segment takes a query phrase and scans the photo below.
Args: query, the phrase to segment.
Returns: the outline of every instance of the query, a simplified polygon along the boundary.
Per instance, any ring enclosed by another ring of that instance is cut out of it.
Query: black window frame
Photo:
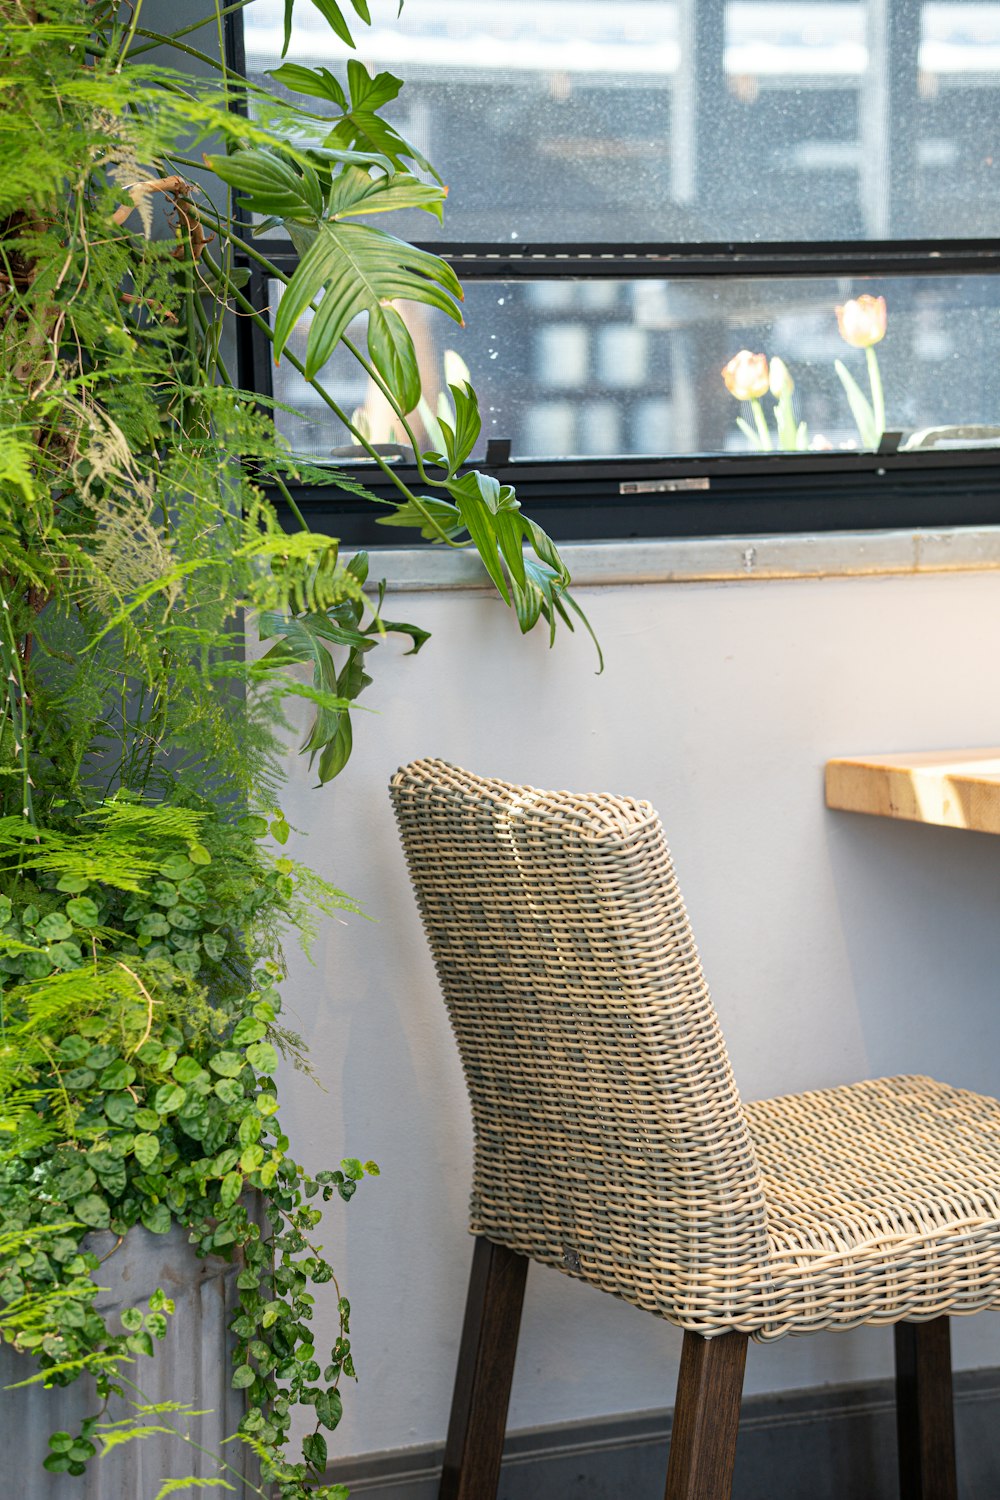
[[[532,460],[511,458],[509,441],[490,442],[479,468],[514,486],[526,510],[559,542],[602,540],[1000,526],[1000,449],[896,450],[901,433],[886,431],[878,451]],[[415,242],[452,265],[462,282],[623,279],[935,277],[949,275],[1000,276],[1000,238],[654,244],[517,244]],[[311,526],[355,545],[427,546],[412,534],[380,527],[372,506],[332,484],[289,486]],[[268,338],[247,319],[239,319],[237,339],[238,377],[243,388],[273,397],[272,362]],[[242,11],[226,15],[227,44],[232,71],[246,76]],[[381,498],[399,495],[375,464],[351,463],[351,476]],[[248,299],[264,318],[269,306],[268,274],[248,257]],[[264,243],[269,261],[290,276],[298,260],[290,240],[270,235]],[[421,484],[415,466],[401,462],[392,467],[409,485]],[[280,495],[271,496],[283,513]]]

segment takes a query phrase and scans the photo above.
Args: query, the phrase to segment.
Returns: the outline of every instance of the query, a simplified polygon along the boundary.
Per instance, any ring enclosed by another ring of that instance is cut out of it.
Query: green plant
[[[768,452],[774,447],[784,451],[807,451],[810,445],[807,423],[796,418],[794,395],[795,385],[789,369],[781,357],[753,353],[743,349],[728,362],[721,372],[726,387],[736,399],[749,404],[754,420],[753,426],[740,415],[735,422],[753,451]],[[871,398],[866,397],[842,361],[835,360],[834,369],[846,395],[863,450],[877,450],[885,428],[885,403],[882,380],[875,347],[885,335],[887,322],[886,299],[864,294],[835,308],[840,336],[853,348],[865,351]],[[769,391],[775,399],[773,409],[776,439],[774,444],[760,399]],[[816,445],[830,447],[829,440],[819,438]]]
[[[34,1238],[35,1253],[27,1266],[8,1265],[0,1293],[9,1305],[47,1283],[60,1283],[61,1300],[45,1321],[15,1333],[17,1346],[36,1352],[56,1383],[72,1378],[100,1345],[99,1391],[120,1387],[118,1357],[151,1353],[168,1326],[162,1298],[122,1316],[122,1332],[109,1334],[94,1307],[95,1283],[80,1274],[98,1263],[81,1239],[90,1229],[123,1235],[136,1223],[162,1234],[176,1218],[189,1226],[200,1253],[241,1254],[235,1382],[253,1402],[244,1430],[274,1453],[285,1443],[292,1404],[313,1406],[318,1427],[304,1449],[315,1469],[326,1466],[321,1428],[337,1425],[340,1376],[352,1374],[346,1301],[340,1299],[342,1337],[326,1357],[312,1356],[310,1284],[331,1282],[334,1270],[310,1242],[319,1217],[311,1198],[350,1197],[359,1178],[378,1169],[352,1160],[311,1178],[293,1161],[279,1123],[275,1081],[279,965],[265,934],[278,912],[297,922],[304,889],[328,911],[351,904],[304,875],[285,857],[271,857],[210,809],[145,804],[122,794],[97,808],[30,834],[16,816],[0,823],[0,861],[8,871],[19,864],[26,905],[0,897],[5,1043],[0,1066],[1,1127],[10,1139],[0,1158],[0,1207],[9,1230]],[[50,1469],[82,1472],[78,1447],[57,1447],[45,1462]],[[247,1210],[245,1192],[262,1190],[269,1229],[263,1238]],[[263,936],[255,952],[246,943],[253,933]]]
[[[805,451],[808,447],[808,430],[806,422],[797,420],[794,399],[794,382],[786,363],[775,355],[769,361],[765,354],[755,354],[742,349],[722,370],[722,378],[731,395],[750,406],[754,421],[753,426],[741,416],[736,419],[737,426],[753,450],[769,452],[776,446],[779,451]],[[760,399],[769,391],[774,398],[773,410],[776,444],[773,440]]]
[[[407,431],[424,393],[397,299],[422,301],[457,321],[458,284],[447,265],[356,218],[408,205],[440,213],[443,194],[426,162],[377,115],[400,85],[349,62],[344,83],[318,71],[281,69],[283,83],[332,102],[341,113],[322,145],[298,144],[308,111],[255,89],[252,118],[235,110],[251,91],[224,62],[221,7],[170,38],[143,27],[140,0],[127,12],[105,0],[0,0],[0,996],[0,1335],[37,1357],[43,1380],[59,1384],[90,1370],[102,1395],[133,1388],[128,1363],[151,1355],[170,1311],[163,1296],[109,1326],[95,1306],[97,1267],[87,1234],[185,1224],[198,1251],[240,1257],[235,1384],[251,1398],[242,1428],[284,1500],[341,1492],[320,1484],[344,1378],[353,1376],[347,1302],[338,1292],[340,1338],[322,1357],[311,1334],[312,1288],[334,1282],[333,1266],[314,1242],[322,1202],[349,1198],[372,1165],[350,1158],[312,1176],[294,1160],[279,1123],[276,1054],[301,1050],[280,1022],[281,936],[290,929],[308,938],[315,916],[352,903],[260,839],[288,840],[279,796],[286,702],[305,699],[315,715],[304,746],[324,782],[341,772],[352,750],[351,711],[367,684],[371,652],[394,632],[420,650],[426,631],[381,617],[382,591],[367,592],[367,558],[342,562],[336,540],[310,531],[288,491],[288,480],[330,479],[291,455],[257,395],[235,388],[224,360],[224,331],[234,311],[262,322],[243,294],[246,258],[264,259],[231,216],[223,184],[243,192],[245,207],[282,219],[303,250],[273,327],[275,354],[293,362],[362,445],[382,459],[315,377],[336,342],[348,344]],[[417,455],[427,494],[412,491],[383,463],[399,494],[383,518],[449,546],[474,546],[522,629],[573,621],[568,572],[550,540],[519,508],[512,491],[468,466],[480,425],[472,386],[457,379],[436,418],[441,450]],[[108,1429],[97,1414],[79,1434],[56,1434],[46,1466],[77,1474]],[[147,59],[148,49],[169,42],[211,69],[207,83]],[[207,145],[223,197],[212,203],[185,176]],[[284,1452],[294,1405],[310,1407],[315,1424],[297,1461]],[[287,349],[296,313],[315,307],[304,363]],[[350,315],[368,312],[367,354],[345,337]],[[267,495],[283,494],[301,529],[286,534]],[[245,1203],[247,1189],[261,1194],[269,1227],[264,1236]],[[335,0],[322,0],[321,10],[342,38],[350,31]]]
[[[835,361],[835,369],[847,397],[863,448],[874,450],[878,449],[885,427],[885,404],[881,374],[875,347],[885,336],[887,321],[886,298],[865,293],[835,308],[840,336],[853,348],[864,349],[871,396],[870,402],[841,360]]]

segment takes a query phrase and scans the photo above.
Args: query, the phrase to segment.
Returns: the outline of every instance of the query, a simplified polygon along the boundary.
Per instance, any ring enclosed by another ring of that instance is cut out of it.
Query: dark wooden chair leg
[[[957,1500],[957,1488],[949,1318],[944,1316],[925,1323],[900,1322],[894,1326],[895,1346],[897,1422],[901,1500]]]
[[[708,1340],[685,1330],[670,1446],[665,1500],[730,1500],[748,1336],[734,1331]]]
[[[481,1237],[476,1238],[439,1496],[439,1500],[496,1500],[503,1444],[528,1263],[528,1258]]]

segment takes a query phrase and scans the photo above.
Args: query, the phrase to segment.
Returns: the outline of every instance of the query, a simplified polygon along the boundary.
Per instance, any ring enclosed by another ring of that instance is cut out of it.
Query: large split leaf
[[[396,397],[402,411],[407,414],[417,406],[421,395],[421,379],[414,343],[403,320],[395,307],[380,305],[369,312],[368,345],[373,362]]]
[[[385,584],[380,584],[372,621],[362,629],[363,602],[357,598],[346,599],[332,609],[291,616],[268,611],[259,618],[261,639],[278,638],[256,665],[262,672],[280,670],[297,663],[312,666],[312,687],[300,690],[316,704],[316,715],[302,748],[312,762],[319,756],[318,776],[321,784],[333,779],[345,766],[351,754],[353,739],[350,709],[372,680],[364,668],[364,657],[390,632],[410,637],[410,654],[415,654],[429,637],[429,632],[409,623],[387,620],[381,615]],[[360,586],[366,582],[368,571],[368,555],[359,551],[346,568]],[[346,655],[338,667],[330,648],[346,647]]]
[[[323,211],[323,190],[315,172],[306,162],[292,164],[275,153],[264,149],[244,149],[227,156],[208,157],[208,164],[220,179],[246,195],[247,206],[251,211],[286,219],[311,221],[317,219]]]
[[[472,387],[464,384],[449,384],[449,389],[454,405],[453,419],[450,423],[442,416],[438,418],[437,425],[444,447],[449,475],[454,475],[470,456],[480,435],[482,425],[478,407],[478,399]]]
[[[395,505],[392,513],[377,518],[377,524],[419,529],[421,537],[433,541],[450,540],[460,535],[465,529],[458,507],[450,502],[428,495],[422,495]]]
[[[431,213],[440,221],[443,217],[443,205],[448,190],[437,184],[427,184],[406,171],[397,171],[388,176],[373,176],[360,168],[346,167],[333,178],[327,206],[331,217],[359,216],[399,209],[416,207]]]
[[[311,69],[298,64],[284,64],[271,75],[291,91],[332,102],[342,113],[326,139],[328,146],[357,147],[386,155],[399,170],[409,161],[440,181],[437,172],[423,154],[376,112],[398,96],[403,82],[389,72],[381,72],[373,75],[355,58],[347,62],[347,88],[326,68]]]
[[[463,321],[457,304],[463,293],[453,269],[442,259],[368,225],[325,221],[319,225],[281,299],[274,322],[274,357],[278,359],[302,313],[321,297],[308,336],[305,365],[307,378],[313,377],[329,357],[353,318],[366,311],[378,325],[382,318],[382,304],[398,299],[414,301],[438,308],[459,323]],[[391,385],[396,373],[391,360],[386,362],[384,344],[378,337],[369,351],[384,380]],[[399,337],[396,329],[395,358],[399,359]]]

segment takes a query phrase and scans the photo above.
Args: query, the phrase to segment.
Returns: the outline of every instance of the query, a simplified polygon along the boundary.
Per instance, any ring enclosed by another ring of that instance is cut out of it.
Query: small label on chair
[[[576,1250],[569,1248],[565,1248],[563,1254],[564,1263],[567,1270],[577,1272],[581,1271],[581,1264],[579,1255]]]

